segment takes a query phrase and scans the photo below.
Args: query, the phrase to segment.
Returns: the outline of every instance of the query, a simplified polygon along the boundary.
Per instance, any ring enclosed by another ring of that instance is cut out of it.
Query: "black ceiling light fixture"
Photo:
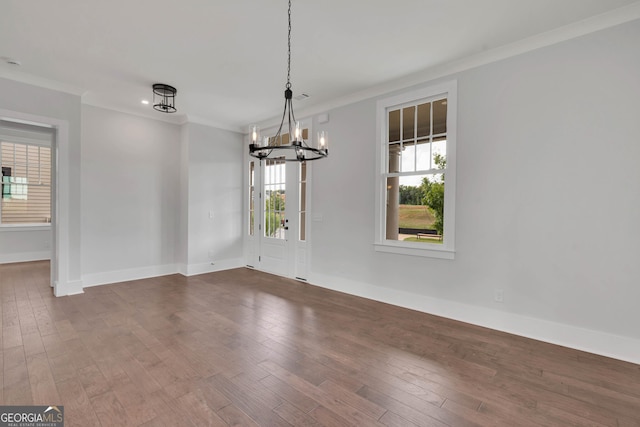
[[[318,135],[315,147],[304,141],[302,123],[295,119],[292,104],[293,93],[291,89],[290,75],[291,63],[291,0],[288,1],[288,49],[287,72],[287,81],[284,94],[285,100],[283,115],[279,128],[275,136],[261,139],[259,127],[251,124],[250,131],[251,142],[249,148],[249,154],[261,160],[265,158],[282,159],[289,161],[306,161],[324,158],[328,156],[328,136],[326,131],[322,131]],[[288,122],[288,133],[282,134],[286,118]]]
[[[177,111],[175,107],[175,97],[177,90],[172,86],[165,84],[157,83],[153,85],[153,108],[158,111],[166,113],[173,113]]]

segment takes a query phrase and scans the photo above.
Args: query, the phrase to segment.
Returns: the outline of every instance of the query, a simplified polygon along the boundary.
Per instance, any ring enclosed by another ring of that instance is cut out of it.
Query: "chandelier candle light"
[[[297,161],[301,162],[325,158],[328,154],[328,135],[326,131],[319,132],[317,140],[317,146],[312,146],[306,143],[303,137],[303,129],[301,121],[296,121],[292,104],[293,93],[291,89],[290,75],[291,63],[291,0],[288,1],[288,50],[287,73],[287,82],[285,88],[285,101],[282,119],[278,131],[274,137],[265,137],[261,139],[259,127],[251,124],[250,131],[251,141],[248,154],[261,160],[265,158],[283,158],[287,161]],[[282,135],[285,118],[288,122],[288,134]]]

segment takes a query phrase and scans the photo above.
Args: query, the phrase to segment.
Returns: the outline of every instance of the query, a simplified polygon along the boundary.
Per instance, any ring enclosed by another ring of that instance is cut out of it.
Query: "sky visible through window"
[[[424,144],[424,149],[420,149],[421,146],[418,146],[417,154],[418,158],[416,163],[418,170],[429,170],[429,153],[428,146],[431,145],[432,149],[431,157],[433,166],[430,167],[436,168],[432,158],[437,154],[444,156],[446,156],[446,140],[441,140],[439,141],[434,141],[430,144]],[[423,175],[414,175],[410,176],[399,176],[399,185],[412,186],[419,187],[422,182]],[[415,160],[415,154],[413,150],[406,149],[402,151],[401,158],[402,165],[413,165]]]

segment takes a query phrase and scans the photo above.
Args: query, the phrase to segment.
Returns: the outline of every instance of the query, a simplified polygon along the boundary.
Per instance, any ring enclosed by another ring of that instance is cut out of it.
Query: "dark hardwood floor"
[[[48,284],[49,264],[45,262],[0,265],[0,288],[2,304],[1,389],[1,405],[64,405],[66,426],[341,426],[345,425],[428,426],[640,426],[640,366],[540,342],[334,292],[247,269],[239,269],[187,278],[177,275],[88,288],[83,295],[54,298]]]

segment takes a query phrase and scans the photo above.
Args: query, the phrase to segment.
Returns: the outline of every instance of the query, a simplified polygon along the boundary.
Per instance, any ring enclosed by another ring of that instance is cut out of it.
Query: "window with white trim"
[[[456,109],[457,100],[456,81],[394,96],[378,101],[377,110],[379,139],[378,156],[379,177],[376,199],[376,227],[375,248],[380,251],[452,259],[454,253],[455,165]]]
[[[0,141],[0,161],[2,173],[2,195],[0,201],[0,224],[4,225],[11,224],[45,224],[51,222],[51,147],[35,144]]]

